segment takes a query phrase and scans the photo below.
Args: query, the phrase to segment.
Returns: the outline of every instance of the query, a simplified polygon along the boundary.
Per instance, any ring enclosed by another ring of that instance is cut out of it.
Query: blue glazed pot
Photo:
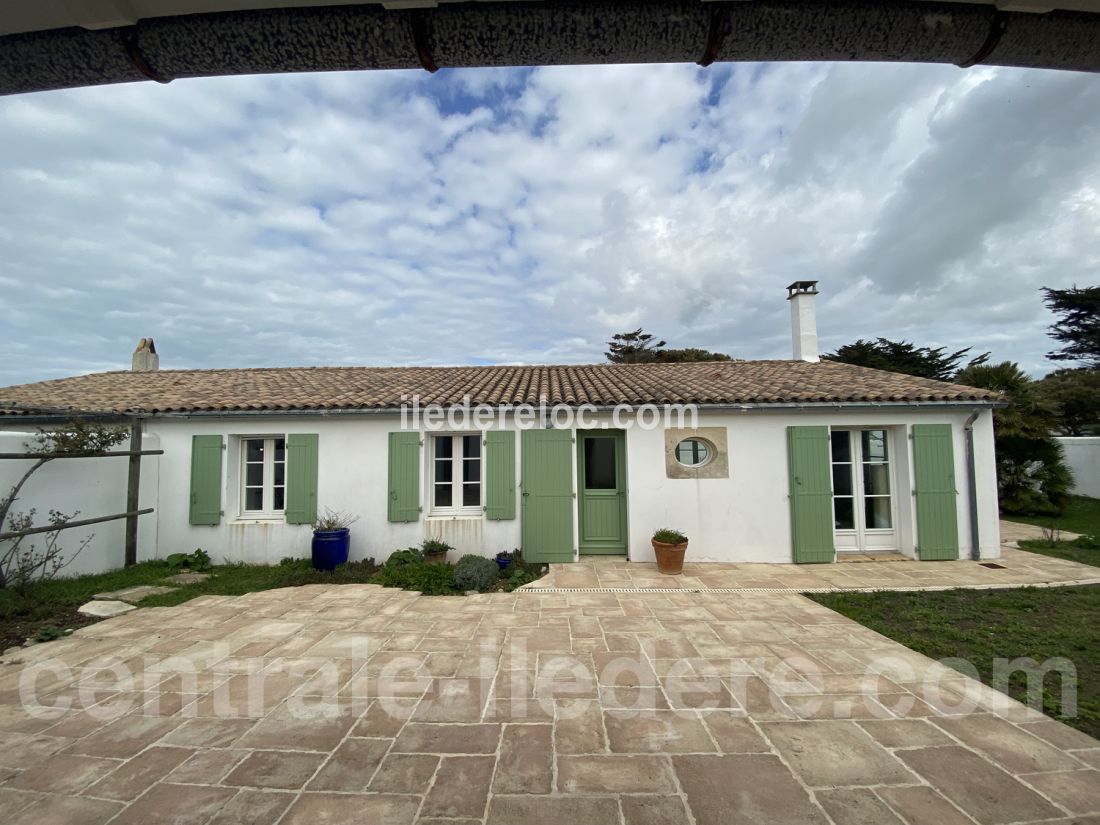
[[[314,530],[312,544],[312,565],[314,569],[324,571],[332,571],[338,565],[347,563],[349,554],[350,538],[350,530],[346,528],[334,530]]]
[[[495,560],[498,565],[499,569],[502,571],[509,567],[512,561],[510,557],[502,557],[498,555]]]

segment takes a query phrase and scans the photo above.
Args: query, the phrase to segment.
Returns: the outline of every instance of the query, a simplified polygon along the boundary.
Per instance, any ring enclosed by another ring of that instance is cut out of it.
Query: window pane
[[[439,507],[448,507],[452,506],[452,484],[435,484],[435,491],[434,506]]]
[[[831,442],[832,462],[851,462],[850,432],[844,431],[834,431],[830,433]]]
[[[449,436],[439,436],[434,438],[435,448],[435,456],[438,458],[450,458],[452,455],[452,438]]]
[[[449,459],[435,460],[435,478],[437,482],[449,482],[452,480],[453,462]]]
[[[281,485],[285,484],[285,464],[280,462],[274,465],[274,483],[277,485]]]
[[[262,488],[257,487],[255,488],[246,488],[245,493],[245,511],[257,511],[262,510],[263,504],[263,492]]]
[[[864,430],[861,434],[862,438],[863,458],[864,461],[887,461],[886,431],[882,430]]]
[[[251,462],[259,462],[263,461],[264,443],[263,439],[254,439],[245,441],[245,449],[246,461]]]
[[[835,526],[836,529],[854,529],[854,521],[853,500],[850,498],[834,498]]]
[[[245,484],[251,486],[258,486],[263,484],[263,471],[264,469],[262,464],[254,464],[250,463],[245,465],[246,469],[246,473]]]
[[[865,498],[865,526],[869,529],[886,529],[892,526],[890,502],[889,497]]]
[[[833,491],[835,495],[846,496],[852,495],[852,465],[848,464],[836,464],[832,466],[833,482]]]
[[[462,437],[463,458],[475,458],[480,456],[481,439],[481,435],[467,435]]]
[[[276,487],[273,492],[274,508],[276,510],[283,510],[285,502],[285,488],[281,487]]]
[[[586,437],[584,440],[585,482],[585,489],[616,489],[615,438]]]
[[[480,484],[463,484],[463,506],[480,506]]]
[[[706,462],[709,457],[709,449],[706,442],[696,439],[685,439],[677,444],[675,452],[676,461],[686,466],[698,466]]]
[[[281,438],[274,439],[275,461],[280,462],[285,461],[285,439]]]
[[[468,459],[463,461],[463,482],[480,482],[480,469],[481,463],[479,459]]]
[[[889,464],[863,464],[864,492],[867,495],[886,495],[890,494],[889,475]]]

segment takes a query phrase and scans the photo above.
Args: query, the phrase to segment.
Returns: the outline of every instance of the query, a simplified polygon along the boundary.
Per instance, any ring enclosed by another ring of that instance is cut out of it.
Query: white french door
[[[838,552],[894,551],[898,546],[897,538],[892,457],[891,431],[883,428],[833,429],[831,433],[831,448],[835,545]]]

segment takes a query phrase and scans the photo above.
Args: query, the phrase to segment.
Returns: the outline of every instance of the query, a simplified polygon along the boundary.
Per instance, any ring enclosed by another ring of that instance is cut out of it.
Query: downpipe
[[[970,558],[975,561],[980,560],[979,525],[977,507],[976,459],[975,455],[973,426],[980,414],[981,410],[974,410],[967,419],[964,425],[966,447],[970,532],[971,545]]]

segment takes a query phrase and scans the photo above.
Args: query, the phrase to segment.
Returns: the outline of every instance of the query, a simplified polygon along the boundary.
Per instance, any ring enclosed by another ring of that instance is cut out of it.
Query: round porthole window
[[[695,468],[703,466],[709,462],[713,455],[713,448],[707,441],[697,438],[688,438],[680,441],[675,448],[675,457],[678,463],[686,467]]]

